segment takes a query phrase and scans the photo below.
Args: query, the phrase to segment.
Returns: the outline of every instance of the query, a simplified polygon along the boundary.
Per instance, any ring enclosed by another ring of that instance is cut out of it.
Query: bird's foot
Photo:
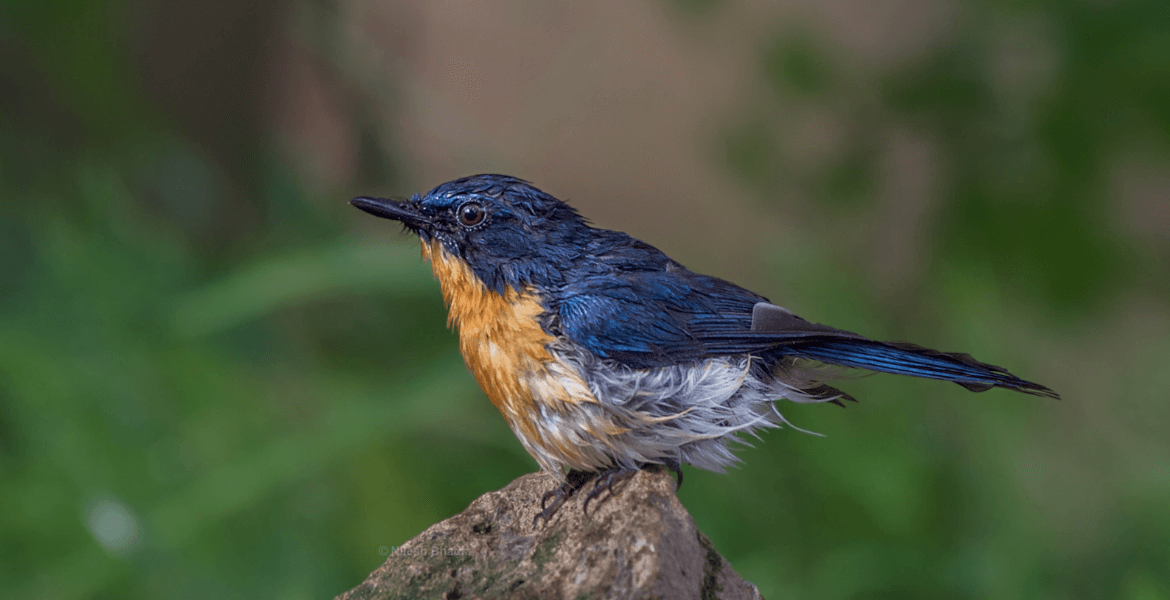
[[[644,464],[638,468],[614,467],[597,472],[570,470],[566,475],[566,480],[556,488],[545,493],[541,500],[541,511],[533,518],[533,528],[537,527],[542,518],[547,524],[561,507],[591,480],[595,480],[594,486],[586,496],[583,507],[583,512],[587,512],[590,501],[606,494],[600,501],[604,502],[615,494],[613,486],[619,484],[634,475],[642,468],[664,468],[674,473],[676,477],[676,491],[681,488],[683,477],[679,462],[671,461],[661,464]]]
[[[571,470],[566,474],[566,480],[556,488],[547,492],[542,496],[541,505],[542,511],[533,518],[533,528],[538,527],[540,519],[544,519],[546,523],[554,516],[561,506],[589,481],[598,475],[599,473]],[[554,501],[548,505],[550,498]]]
[[[613,485],[620,483],[637,473],[639,469],[626,467],[616,467],[604,470],[597,474],[597,479],[593,487],[585,499],[583,508],[583,512],[587,513],[588,506],[590,501],[600,496],[603,491],[608,493],[602,501],[607,500],[614,495]]]
[[[676,492],[681,489],[681,487],[683,480],[683,474],[679,462],[675,461],[668,461],[662,465],[667,469],[673,472],[676,476]]]

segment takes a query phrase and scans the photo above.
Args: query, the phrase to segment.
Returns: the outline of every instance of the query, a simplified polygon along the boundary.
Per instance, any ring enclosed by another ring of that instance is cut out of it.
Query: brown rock
[[[522,476],[503,489],[480,496],[464,512],[431,527],[391,552],[386,562],[357,587],[339,596],[338,600],[429,598],[463,599],[524,598],[575,599],[579,598],[750,599],[761,597],[755,586],[741,579],[699,530],[674,493],[674,476],[662,471],[644,470],[614,488],[617,493],[608,499],[603,495],[590,503],[588,516],[582,510],[584,493],[579,493],[547,523],[532,527],[542,494],[558,485],[551,476],[539,473]]]

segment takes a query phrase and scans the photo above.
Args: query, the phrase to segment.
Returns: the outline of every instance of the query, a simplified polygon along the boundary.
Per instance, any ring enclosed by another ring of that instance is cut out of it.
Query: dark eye
[[[486,211],[480,203],[472,201],[473,202],[466,202],[457,209],[458,220],[463,226],[472,227],[481,223],[486,216]]]

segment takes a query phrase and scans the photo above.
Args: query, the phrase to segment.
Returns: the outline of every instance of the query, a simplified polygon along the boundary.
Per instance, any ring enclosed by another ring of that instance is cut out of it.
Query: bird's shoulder
[[[719,278],[694,273],[653,246],[619,232],[600,231],[564,277],[564,284],[553,292],[547,301],[546,329],[605,358],[612,358],[636,367],[651,366],[701,358],[710,354],[705,339],[723,332],[750,330],[752,309],[756,303],[767,301],[764,297]]]

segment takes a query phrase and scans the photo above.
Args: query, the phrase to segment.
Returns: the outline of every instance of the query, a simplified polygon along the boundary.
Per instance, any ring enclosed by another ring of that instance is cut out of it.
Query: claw
[[[601,501],[607,500],[615,494],[613,486],[621,483],[638,472],[638,468],[614,467],[597,472],[570,470],[566,475],[566,480],[557,487],[543,494],[541,500],[541,511],[533,518],[533,528],[538,527],[541,519],[548,523],[564,504],[591,479],[596,479],[594,486],[586,496],[583,507],[583,512],[587,513],[589,504],[594,499],[601,497],[604,492],[609,492]],[[683,477],[680,465],[677,461],[662,462],[662,466],[676,474],[676,491],[681,488]],[[641,465],[646,468],[651,465]]]
[[[541,512],[536,515],[533,520],[533,528],[537,528],[542,517],[547,524],[564,503],[574,495],[583,485],[598,474],[596,473],[571,470],[566,474],[566,480],[556,488],[543,494],[541,501]],[[548,504],[550,498],[554,499],[552,503]]]
[[[589,502],[593,499],[599,497],[603,490],[608,492],[606,499],[612,497],[614,493],[612,487],[615,483],[619,483],[637,473],[638,469],[626,468],[619,467],[605,470],[599,473],[599,478],[596,482],[584,501],[583,511],[587,514]]]
[[[673,460],[664,463],[664,466],[676,475],[676,492],[681,489],[681,487],[683,480],[683,473],[678,462]]]
[[[547,502],[549,498],[557,495],[561,490],[565,484],[561,484],[563,485],[549,491],[542,495],[541,503],[541,507],[542,511],[545,510]]]

